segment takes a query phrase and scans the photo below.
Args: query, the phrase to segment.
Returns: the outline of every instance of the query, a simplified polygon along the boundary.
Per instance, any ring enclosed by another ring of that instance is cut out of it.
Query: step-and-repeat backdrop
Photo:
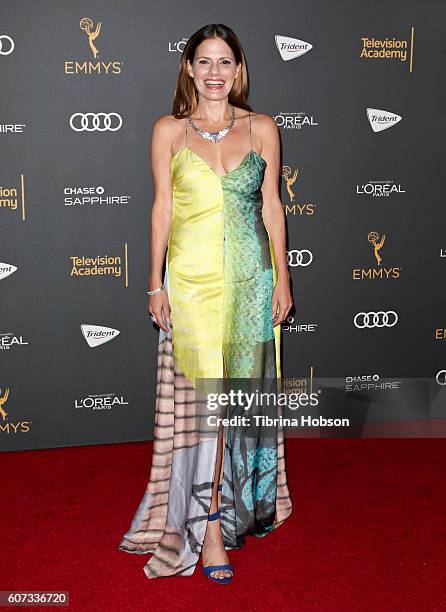
[[[444,75],[446,7],[439,2],[291,1],[224,2],[95,2],[87,4],[51,0],[4,3],[0,31],[1,104],[0,109],[0,443],[2,451],[151,439],[153,430],[158,332],[147,313],[147,283],[149,268],[149,222],[152,194],[149,147],[154,118],[170,112],[180,56],[189,35],[208,22],[225,23],[238,33],[246,54],[250,78],[250,102],[254,110],[274,116],[282,138],[281,196],[287,220],[288,254],[295,306],[283,328],[283,373],[295,388],[307,392],[318,378],[333,378],[342,384],[334,401],[368,392],[386,387],[391,394],[409,380],[423,379],[439,398],[446,381],[446,318],[444,281],[446,260],[444,183],[446,94]],[[401,407],[431,417],[432,398],[419,387]]]

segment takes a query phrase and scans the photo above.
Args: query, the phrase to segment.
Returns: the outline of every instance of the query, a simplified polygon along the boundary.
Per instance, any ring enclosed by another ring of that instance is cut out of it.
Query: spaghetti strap
[[[186,116],[185,121],[185,148],[187,148],[187,127],[188,119]]]
[[[251,150],[253,149],[252,140],[251,122],[251,114],[252,113],[248,112],[249,122],[250,132],[251,146]]]

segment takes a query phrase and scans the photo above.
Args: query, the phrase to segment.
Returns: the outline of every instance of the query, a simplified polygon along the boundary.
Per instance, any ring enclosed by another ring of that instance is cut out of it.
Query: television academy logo
[[[314,116],[304,112],[289,112],[285,113],[279,113],[273,117],[275,121],[277,126],[285,130],[300,130],[304,127],[315,127],[319,125],[319,123],[315,121]]]
[[[22,173],[20,176],[20,186],[16,185],[8,185],[0,187],[0,210],[14,211],[15,212],[19,211],[21,214],[21,220],[25,222],[26,218],[25,184],[24,176]]]
[[[85,323],[80,325],[82,334],[87,343],[90,348],[94,348],[98,346],[106,343],[116,338],[120,333],[120,331],[116,329],[104,326],[88,324]]]
[[[374,198],[384,198],[394,194],[406,193],[406,190],[402,188],[402,184],[397,183],[393,180],[372,180],[361,185],[357,184],[356,187],[356,194],[370,196]]]
[[[16,271],[17,271],[17,267],[11,264],[4,263],[0,263],[0,280],[2,280],[6,278],[12,274]]]
[[[97,131],[101,132],[108,131],[118,131],[122,126],[123,122],[122,118],[119,114],[114,112],[108,113],[103,112],[95,113],[91,112],[83,113],[78,112],[70,116],[69,123],[70,127],[75,131],[80,132],[85,131],[90,132]]]
[[[64,60],[64,73],[67,75],[77,74],[90,75],[104,75],[104,76],[121,74],[124,63],[118,60],[110,60],[102,61],[98,59],[101,55],[101,50],[98,41],[102,28],[101,22],[98,22],[95,27],[93,21],[90,17],[83,17],[80,21],[79,25],[80,29],[84,34],[84,38],[87,42],[89,49],[94,61],[88,60]]]
[[[119,278],[124,275],[125,286],[128,287],[128,243],[124,243],[124,257],[122,261],[121,256],[97,255],[95,257],[75,256],[69,256],[71,263],[71,267],[70,276],[79,278],[88,277],[109,276]]]
[[[7,412],[6,404],[9,398],[9,388],[4,389],[0,388],[0,435],[8,434],[27,433],[30,429],[31,421],[11,421],[9,418],[9,407]]]
[[[409,71],[413,72],[414,38],[414,26],[412,26],[410,33],[410,42],[406,39],[388,38],[378,38],[366,36],[361,37],[362,47],[360,51],[360,59],[365,60],[398,60],[405,63],[409,58]]]
[[[275,35],[275,40],[276,46],[281,56],[284,61],[288,61],[300,57],[309,51],[314,47],[310,43],[294,38],[289,37],[281,35]]]
[[[95,186],[89,187],[85,186],[81,187],[64,187],[64,206],[80,206],[113,205],[128,205],[131,198],[131,195],[105,195],[105,188],[102,186]]]
[[[401,273],[402,268],[397,266],[389,267],[381,267],[382,261],[381,252],[386,240],[386,235],[384,234],[380,237],[377,231],[372,231],[368,233],[367,239],[370,245],[377,264],[377,268],[357,268],[352,270],[352,280],[366,280],[399,278]]]
[[[3,187],[3,185],[0,189],[0,209],[17,210],[18,206],[18,189],[15,187]]]
[[[403,117],[389,111],[371,108],[367,108],[366,111],[367,117],[372,128],[375,133],[380,132],[395,126]]]
[[[313,388],[315,384],[315,366],[309,366],[309,376],[289,377],[284,377],[282,381],[282,387],[285,393],[289,394],[292,393],[306,393],[309,395],[313,393]],[[321,393],[320,388],[317,393]]]
[[[74,408],[77,409],[86,408],[94,411],[109,410],[114,406],[126,406],[130,403],[126,401],[123,396],[119,396],[114,393],[103,394],[94,394],[74,400]]]
[[[4,55],[5,56],[9,55],[14,51],[15,45],[13,39],[9,36],[5,34],[1,34],[0,37],[0,55]]]
[[[6,333],[0,333],[0,351],[5,350],[10,350],[14,346],[24,346],[30,344],[26,341],[24,341],[23,336],[17,336],[11,332]]]

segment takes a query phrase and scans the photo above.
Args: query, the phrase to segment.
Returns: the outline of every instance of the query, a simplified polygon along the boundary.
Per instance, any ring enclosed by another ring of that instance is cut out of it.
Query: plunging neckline
[[[211,171],[213,175],[220,179],[223,179],[240,169],[246,160],[252,153],[256,155],[266,165],[267,163],[261,155],[256,151],[252,148],[245,155],[240,162],[237,167],[223,175],[218,175],[213,169],[201,156],[196,153],[188,146],[185,146],[180,149],[172,156],[171,161],[171,165],[178,154],[185,150],[187,150],[207,167]]]

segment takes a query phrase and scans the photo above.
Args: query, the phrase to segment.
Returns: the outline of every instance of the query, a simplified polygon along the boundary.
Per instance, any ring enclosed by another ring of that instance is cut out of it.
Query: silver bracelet
[[[147,292],[148,295],[153,295],[158,293],[164,290],[166,290],[165,289],[164,285],[161,285],[161,286],[153,290]]]

